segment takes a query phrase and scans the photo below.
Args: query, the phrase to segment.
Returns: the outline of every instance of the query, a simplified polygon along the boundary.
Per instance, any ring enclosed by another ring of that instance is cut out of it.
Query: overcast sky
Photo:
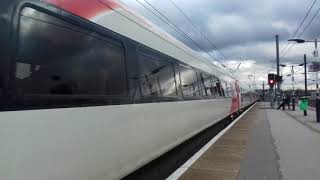
[[[261,88],[262,81],[267,81],[267,72],[276,72],[275,65],[275,35],[278,34],[280,39],[280,53],[283,54],[283,49],[287,46],[287,41],[298,27],[314,0],[212,0],[121,0],[125,4],[190,47],[202,54],[208,56],[207,53],[217,59],[217,61],[227,66],[234,71],[241,61],[240,69],[235,74],[243,80],[248,82],[250,74],[250,81],[256,81],[258,88]],[[315,44],[308,43],[304,44],[295,44],[285,56],[280,59],[281,64],[303,63],[303,54],[306,53],[309,61],[313,61],[312,53]],[[320,38],[320,12],[319,17],[317,16],[303,34],[301,38],[306,39],[310,39]],[[176,25],[194,41],[192,42],[179,33],[174,30],[147,9],[146,7],[156,13],[149,3]],[[296,75],[296,87],[303,87],[303,70],[298,71],[301,67],[295,67]],[[320,7],[320,0],[314,6],[300,31],[301,32],[312,17]],[[171,1],[177,5],[196,26],[195,28],[178,10]],[[287,76],[284,83],[284,88],[292,88],[291,78]],[[291,73],[290,67],[281,69],[283,76]],[[214,44],[228,59],[224,58],[213,46]],[[199,29],[211,42],[207,41],[199,31]],[[308,74],[310,79],[314,79],[314,74]],[[201,50],[193,43],[195,42],[201,46]],[[136,1],[140,1],[144,6],[143,6]]]

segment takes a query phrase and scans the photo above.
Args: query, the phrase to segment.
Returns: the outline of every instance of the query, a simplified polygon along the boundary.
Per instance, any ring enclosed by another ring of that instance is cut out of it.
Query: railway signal
[[[269,84],[270,88],[273,88],[276,81],[275,76],[275,74],[268,74],[268,86]]]
[[[269,84],[270,88],[273,88],[275,84],[279,84],[282,83],[282,76],[279,76],[275,74],[268,74],[268,86]]]

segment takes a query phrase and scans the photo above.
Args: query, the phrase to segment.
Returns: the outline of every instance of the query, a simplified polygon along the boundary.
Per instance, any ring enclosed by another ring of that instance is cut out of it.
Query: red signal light
[[[276,82],[276,77],[275,79],[276,75],[274,74],[268,74],[268,83],[271,89],[272,87],[273,89],[273,85],[274,86]]]

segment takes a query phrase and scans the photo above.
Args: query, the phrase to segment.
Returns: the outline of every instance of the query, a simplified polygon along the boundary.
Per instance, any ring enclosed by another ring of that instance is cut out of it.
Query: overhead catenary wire
[[[293,74],[286,74],[288,75],[284,75],[283,80],[285,80],[290,76]],[[295,71],[294,73],[296,73],[302,70],[303,69],[305,68],[303,67],[301,67],[301,68]],[[296,67],[295,65],[294,67]]]
[[[320,4],[316,12],[312,17],[303,30],[298,37],[298,40],[308,28],[318,14],[320,10]],[[293,43],[282,56],[283,57],[287,54],[294,45]]]
[[[137,2],[146,9],[158,18],[163,22],[166,24],[175,31],[181,35],[188,40],[195,46],[200,50],[204,52],[210,57],[216,61],[224,67],[226,67],[226,66],[222,64],[222,63],[218,61],[218,59],[213,56],[209,53],[204,50],[203,49],[199,44],[188,35],[182,30],[174,23],[169,19],[162,13],[150,3],[146,0],[142,0],[145,1],[154,11],[152,11],[152,10],[138,0],[134,0]],[[154,12],[155,10],[158,14],[157,14]],[[230,68],[229,70],[231,71]]]
[[[175,31],[181,35],[185,38],[187,39],[200,50],[207,54],[207,55],[213,59],[218,63],[227,69],[231,72],[233,71],[231,69],[226,67],[225,65],[218,61],[218,59],[213,56],[208,52],[204,50],[203,49],[199,44],[188,35],[182,30],[173,22],[162,13],[148,1],[146,0],[142,0],[145,2],[154,10],[153,12],[150,8],[149,8],[144,4],[138,0],[134,0],[138,3],[159,19],[166,24]],[[156,14],[154,11],[155,11],[159,14]]]
[[[298,27],[293,34],[290,39],[294,38],[299,31],[302,26],[310,13],[315,4],[317,0],[314,0],[312,4],[309,8],[306,14]],[[292,44],[292,42],[290,43],[289,41],[284,49],[283,48],[280,54],[284,54],[282,53],[288,48],[290,44]]]
[[[151,4],[146,0],[142,0],[144,1],[153,9],[158,13],[159,14],[157,14],[145,5],[144,4],[139,1],[141,0],[134,0],[137,2],[146,9],[158,18],[163,22],[166,24],[175,31],[191,42],[194,45],[198,48],[203,51],[200,45],[196,42],[188,35],[178,27],[169,19],[159,11]],[[214,57],[210,55],[213,59],[217,61],[218,60]]]
[[[302,67],[296,71],[294,72],[296,73],[302,70],[303,69],[305,68],[303,67]]]
[[[180,47],[164,38],[158,34],[146,28],[140,24],[138,23],[134,20],[128,17],[119,11],[115,9],[106,3],[100,0],[97,0],[100,2],[117,13],[118,14],[124,17],[130,21],[136,24],[142,28],[143,28],[152,33],[156,36],[163,40],[168,42],[174,46],[178,48],[180,48]],[[203,56],[201,57],[204,59],[200,59],[200,61],[214,68],[217,68],[217,66],[213,64],[210,60]],[[196,53],[191,53],[185,50],[184,50],[185,52],[194,57],[196,57],[195,54]],[[218,70],[221,72],[223,72],[223,69]],[[219,63],[222,65],[224,64]]]
[[[234,74],[239,68],[242,63],[240,62],[236,69],[231,73]]]
[[[194,22],[187,16],[181,8],[179,8],[179,6],[171,0],[169,0],[181,14],[185,17],[198,32],[211,44],[211,46],[215,48],[226,60],[228,59],[214,43],[206,36]]]
[[[299,36],[299,39],[302,35],[306,30],[315,18],[318,14],[320,10],[320,4],[318,9],[312,18],[307,25],[303,30]]]

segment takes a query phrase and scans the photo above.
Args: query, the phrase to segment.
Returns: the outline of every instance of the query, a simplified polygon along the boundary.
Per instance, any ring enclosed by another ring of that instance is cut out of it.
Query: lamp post
[[[316,97],[317,95],[316,100],[316,120],[319,124],[320,120],[320,107],[319,90],[319,83],[318,70],[316,73]],[[317,39],[313,40],[294,39],[290,39],[287,41],[294,41],[298,43],[300,43],[311,42],[315,44],[315,49],[313,53],[314,57],[317,58],[318,56],[317,44],[318,40]]]
[[[307,87],[307,68],[306,67],[307,63],[306,60],[307,62],[306,55],[305,53],[304,56],[304,64],[303,62],[304,68],[304,72],[305,82],[304,80],[305,88],[305,97],[306,99],[308,95],[307,90],[308,92]],[[307,116],[307,110],[304,110],[304,116]]]

